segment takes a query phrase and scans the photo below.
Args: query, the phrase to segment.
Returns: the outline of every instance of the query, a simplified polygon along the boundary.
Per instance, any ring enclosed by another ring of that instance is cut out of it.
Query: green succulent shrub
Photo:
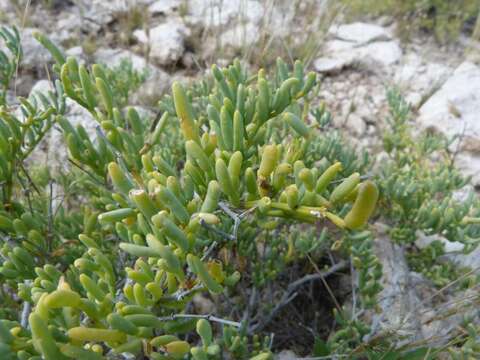
[[[477,246],[480,236],[478,224],[479,204],[477,196],[472,192],[462,196],[458,193],[469,183],[469,179],[461,175],[454,167],[454,154],[447,150],[455,139],[447,139],[435,134],[427,133],[414,136],[409,125],[411,114],[409,107],[397,91],[391,90],[387,95],[391,111],[388,121],[389,128],[384,135],[384,147],[388,155],[387,161],[382,164],[380,178],[378,182],[386,199],[390,200],[390,206],[386,209],[391,238],[398,242],[410,246],[417,240],[419,231],[430,236],[440,236],[452,242],[456,241],[462,243],[464,252],[468,253]],[[452,268],[451,264],[446,263],[436,264],[435,260],[443,254],[443,244],[435,240],[431,245],[421,251],[414,251],[409,255],[413,268],[430,278],[439,286],[444,286],[457,278],[459,269]]]
[[[2,210],[0,216],[2,239],[0,275],[5,289],[1,298],[9,305],[3,309],[0,328],[4,358],[102,358],[124,353],[141,354],[153,359],[183,358],[187,354],[196,359],[221,358],[227,353],[236,358],[270,359],[269,339],[251,335],[264,327],[262,323],[224,319],[211,314],[188,313],[189,305],[195,293],[209,293],[220,300],[234,293],[242,272],[248,269],[253,283],[261,289],[289,262],[314,250],[326,238],[326,231],[318,238],[293,239],[295,224],[331,223],[342,231],[364,228],[374,210],[378,194],[376,185],[351,169],[346,177],[341,161],[322,160],[320,166],[315,166],[311,145],[320,146],[306,120],[310,110],[309,96],[316,83],[315,73],[305,73],[301,62],[296,62],[292,71],[281,59],[272,77],[262,70],[252,76],[237,62],[225,69],[212,66],[212,77],[187,89],[179,83],[172,84],[172,95],[165,96],[159,105],[159,115],[152,121],[141,117],[134,107],[126,107],[129,85],[122,79],[133,70],[113,71],[102,65],[83,66],[73,58],[67,58],[43,35],[37,33],[37,39],[50,50],[56,62],[53,68],[57,75],[55,91],[29,100],[21,99],[21,115],[11,112],[7,103],[1,108]],[[24,161],[52,125],[62,130],[72,166],[72,174],[64,174],[64,187],[77,189],[78,193],[63,204],[52,207],[52,185],[55,180],[47,173],[31,177]],[[65,99],[73,100],[88,111],[98,123],[95,140],[81,125],[72,126],[65,112]],[[271,233],[277,227],[292,228],[289,240],[272,238]],[[199,338],[188,342],[184,334],[195,332]],[[319,118],[327,117],[325,109],[316,109]],[[268,249],[269,254],[260,253],[259,244]],[[212,329],[212,323],[222,324],[220,329]],[[309,151],[308,164],[301,161]]]
[[[262,69],[252,74],[238,61],[223,69],[213,65],[209,75],[188,86],[174,82],[171,93],[162,97],[154,115],[143,114],[129,105],[129,94],[140,85],[145,76],[125,64],[113,69],[105,65],[82,66],[75,58],[68,58],[41,33],[35,36],[50,51],[55,62],[53,90],[27,99],[18,98],[18,110],[3,95],[0,105],[0,239],[0,358],[5,359],[98,359],[137,358],[162,359],[272,359],[276,333],[271,331],[286,307],[302,295],[308,284],[318,306],[313,283],[320,279],[331,303],[333,327],[329,337],[315,329],[302,351],[311,355],[377,359],[382,353],[407,359],[412,354],[409,348],[396,349],[394,336],[370,343],[365,340],[373,329],[365,313],[377,311],[383,267],[373,251],[375,232],[367,223],[373,216],[389,225],[391,238],[409,249],[412,264],[443,286],[446,272],[430,273],[420,263],[425,257],[434,265],[441,251],[414,252],[415,230],[438,234],[463,242],[467,253],[475,247],[478,237],[478,204],[473,200],[461,205],[453,200],[452,192],[467,183],[446,162],[428,172],[430,154],[445,151],[445,141],[426,137],[419,141],[407,131],[408,109],[398,94],[390,93],[391,131],[385,134],[385,147],[390,159],[374,174],[368,152],[358,153],[330,126],[331,114],[315,97],[319,85],[314,72],[306,72],[300,60],[289,66],[279,58],[272,73]],[[28,160],[47,133],[61,130],[70,165],[51,169]],[[347,308],[338,301],[328,279],[349,271],[355,275],[355,307]],[[4,29],[6,42],[12,41],[1,76],[5,95],[21,55],[21,47],[14,30]],[[69,120],[66,102],[75,102],[89,112],[97,123],[94,135]],[[462,356],[475,350],[475,341],[466,337],[450,352]],[[199,296],[212,304],[210,312],[199,311],[194,300]],[[315,327],[322,322],[304,311],[305,324]],[[434,221],[423,213],[435,214]]]

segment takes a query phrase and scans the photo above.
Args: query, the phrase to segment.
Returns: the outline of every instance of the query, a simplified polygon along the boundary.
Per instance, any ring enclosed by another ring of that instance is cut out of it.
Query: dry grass
[[[207,67],[221,59],[231,59],[236,56],[257,68],[268,67],[274,63],[277,57],[288,59],[292,62],[296,59],[302,59],[307,66],[318,54],[324,42],[326,34],[330,26],[341,12],[343,8],[337,1],[327,0],[321,2],[310,0],[267,0],[263,3],[265,11],[258,26],[258,33],[253,44],[246,41],[248,32],[246,18],[246,1],[242,0],[237,16],[232,22],[243,26],[241,33],[241,47],[233,50],[226,45],[221,43],[221,35],[231,26],[231,22],[224,26],[206,28],[193,43],[193,45],[215,42],[214,46],[204,60],[203,66]],[[220,13],[224,10],[220,9]]]

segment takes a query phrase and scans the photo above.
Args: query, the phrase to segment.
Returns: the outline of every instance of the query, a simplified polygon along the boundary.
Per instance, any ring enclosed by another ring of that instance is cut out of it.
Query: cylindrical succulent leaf
[[[277,145],[266,145],[263,150],[260,165],[257,173],[259,177],[264,179],[268,178],[275,168],[277,163]]]
[[[209,273],[207,268],[203,262],[199,258],[191,254],[187,254],[187,260],[192,269],[191,270],[196,273],[201,281],[209,291],[215,294],[221,293],[223,290],[222,286],[217,282],[215,280]]]
[[[63,290],[59,289],[49,294],[45,297],[44,302],[45,306],[50,308],[73,307],[77,307],[80,303],[81,299],[79,294],[73,291],[69,290]]]
[[[179,119],[183,135],[186,140],[192,140],[200,144],[200,138],[199,136],[198,127],[195,122],[192,107],[183,87],[180,83],[174,82],[172,86],[172,90],[175,107],[178,119]]]
[[[350,229],[357,229],[361,228],[365,225],[375,209],[376,203],[378,199],[379,192],[377,186],[371,181],[366,181],[360,185],[357,197],[350,212],[344,218],[346,227]]]
[[[34,312],[29,315],[29,322],[34,346],[42,355],[46,360],[59,360],[68,359],[60,351],[45,322],[40,315]]]
[[[357,185],[360,181],[360,174],[358,173],[353,173],[335,188],[332,192],[329,199],[332,203],[336,203],[340,201],[350,194],[350,192],[354,190]]]
[[[158,197],[162,202],[171,212],[177,220],[184,224],[188,223],[190,216],[186,208],[170,189],[160,186],[156,193]]]
[[[135,335],[138,333],[138,329],[132,322],[128,320],[124,317],[119,314],[115,313],[112,313],[107,316],[107,321],[113,329],[118,330],[127,334],[131,335]]]
[[[209,182],[206,195],[201,208],[201,212],[207,213],[211,213],[217,209],[220,196],[221,189],[217,181],[213,180]]]
[[[299,135],[305,138],[308,138],[310,131],[302,119],[301,119],[296,115],[292,113],[288,112],[283,115],[283,119],[286,123],[290,125],[293,130]]]
[[[126,341],[126,334],[120,331],[116,330],[95,328],[81,327],[75,327],[67,330],[67,335],[73,340],[81,342],[94,341],[100,341],[114,343],[121,343]]]
[[[116,190],[120,192],[126,196],[130,190],[134,188],[134,185],[128,177],[124,173],[124,172],[117,163],[113,162],[108,164],[108,172],[111,179]]]
[[[203,345],[205,346],[209,346],[212,342],[213,337],[212,336],[212,329],[210,324],[208,320],[203,319],[199,319],[196,325],[196,330],[200,337],[201,337]]]
[[[103,213],[98,215],[98,220],[103,223],[120,221],[126,218],[130,217],[135,214],[134,210],[130,208],[121,208],[123,209],[118,209]]]

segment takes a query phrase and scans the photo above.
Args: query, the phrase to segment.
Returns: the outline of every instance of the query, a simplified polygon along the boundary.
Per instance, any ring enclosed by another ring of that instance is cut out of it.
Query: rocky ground
[[[148,77],[144,85],[133,96],[133,101],[147,111],[176,78],[195,78],[203,74],[212,62],[227,63],[233,56],[240,56],[253,67],[268,65],[276,53],[285,53],[271,46],[280,39],[287,47],[300,53],[302,43],[315,50],[308,54],[309,66],[320,74],[323,84],[319,96],[333,113],[335,127],[345,129],[358,146],[378,150],[381,132],[388,114],[385,91],[392,86],[398,86],[412,106],[416,115],[412,122],[417,129],[431,129],[449,136],[458,136],[458,140],[452,144],[452,150],[457,152],[457,165],[465,174],[472,175],[475,187],[480,185],[480,67],[468,59],[464,45],[460,42],[441,47],[429,37],[419,35],[408,44],[401,44],[394,32],[394,24],[388,19],[381,19],[373,23],[356,22],[347,24],[327,8],[326,1],[314,0],[304,2],[240,0],[137,0],[110,1],[92,0],[50,1],[47,7],[43,1],[4,1],[0,2],[0,24],[15,24],[21,29],[24,57],[15,88],[16,94],[24,96],[51,87],[46,64],[51,61],[49,55],[32,37],[33,31],[42,30],[69,55],[74,55],[88,63],[118,64],[122,58],[129,58],[136,69],[148,68]],[[390,318],[375,319],[377,326],[401,324],[406,331],[432,333],[455,325],[426,320],[432,313],[432,289],[418,274],[410,273],[396,247],[386,240],[382,240],[380,249],[386,271],[384,309],[397,308]],[[92,129],[93,123],[86,112],[70,103],[70,117]],[[468,256],[454,258],[464,265],[479,266],[480,250]],[[59,135],[53,133],[47,148],[49,158],[57,156]],[[270,54],[259,63],[258,55]],[[429,326],[418,325],[429,322]]]

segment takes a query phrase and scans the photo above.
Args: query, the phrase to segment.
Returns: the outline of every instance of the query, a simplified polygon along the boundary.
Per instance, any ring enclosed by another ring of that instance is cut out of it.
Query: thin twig
[[[275,335],[276,334],[272,332],[270,335],[268,350],[269,349],[271,350],[272,348]]]
[[[200,221],[200,225],[208,230],[213,232],[227,239],[228,240],[235,240],[236,238],[232,235],[231,235],[208,224],[202,219]]]
[[[194,292],[204,289],[204,287],[202,284],[198,284],[196,285],[190,289],[186,290],[180,290],[176,292],[171,295],[163,297],[164,300],[174,300],[178,301],[181,300],[187,296],[188,296]]]
[[[204,261],[209,258],[210,254],[211,254],[218,244],[218,242],[214,241],[207,249],[204,253],[204,254],[201,258],[202,261]]]
[[[31,308],[31,303],[26,301],[26,302],[23,303],[23,306],[21,315],[21,319],[20,323],[23,328],[26,328],[28,325],[28,318],[30,314]]]
[[[371,173],[367,173],[365,174],[360,176],[360,179],[361,181],[366,180],[372,178],[373,174]],[[330,182],[330,184],[333,184],[340,183],[347,179],[348,178],[340,178],[342,179],[335,180]]]
[[[234,225],[232,234],[234,242],[235,241],[237,240],[238,229],[243,218],[244,218],[255,210],[257,206],[255,206],[239,214],[236,213],[229,208],[227,203],[223,202],[220,202],[219,205],[220,209],[221,209],[230,217],[234,220]]]
[[[40,194],[40,191],[36,185],[33,181],[31,177],[27,171],[23,163],[24,162],[20,162],[20,167],[24,173],[27,179],[30,184],[34,189],[37,193],[38,194]]]
[[[293,282],[288,285],[287,289],[280,300],[274,308],[269,314],[264,321],[255,324],[249,328],[248,332],[251,333],[255,332],[260,331],[268,324],[272,321],[278,311],[294,299],[297,295],[296,290],[304,284],[308,282],[314,281],[320,279],[324,281],[325,277],[327,277],[338,271],[345,269],[348,265],[348,261],[340,261],[335,265],[324,271],[320,271],[314,274],[305,275],[305,276]]]
[[[342,310],[342,309],[339,303],[330,287],[323,276],[319,276],[322,282],[333,301],[340,314]],[[317,275],[321,275],[322,272],[321,272],[316,264],[307,253],[307,257],[309,261],[316,270],[317,271]],[[344,263],[345,268],[348,264],[348,262],[344,261],[342,261],[331,267],[332,268],[339,265],[340,264]]]
[[[52,234],[53,226],[53,182],[51,179],[49,182],[49,197],[48,214],[47,237],[46,235],[47,243],[47,249],[50,253],[52,250],[52,242],[53,232]]]
[[[289,285],[288,288],[291,292],[292,291],[296,289],[302,285],[307,282],[313,281],[327,277],[331,275],[336,272],[337,272],[346,268],[348,263],[347,261],[340,261],[335,265],[324,271],[320,271],[316,273],[307,275],[297,280]]]
[[[257,295],[257,290],[254,286],[251,292],[249,301],[243,315],[242,320],[246,325],[247,326],[249,326],[250,320],[249,321],[250,316],[250,312],[254,305],[256,301]]]
[[[216,317],[210,314],[204,314],[206,315],[198,314],[171,314],[173,315],[157,318],[161,321],[170,321],[181,318],[192,318],[203,319],[214,322],[220,323],[226,325],[233,326],[239,328],[242,326],[241,323]]]
[[[239,216],[229,208],[227,204],[223,202],[219,202],[219,207],[230,217],[234,220],[234,226],[232,236],[234,241],[238,240],[237,239],[237,233],[241,220]]]
[[[356,273],[354,265],[353,266],[352,256],[350,256],[350,267],[351,277],[352,297],[352,320],[355,321],[356,319],[356,311],[357,299],[356,295],[357,277],[357,273]]]
[[[108,189],[106,186],[89,171],[85,169],[80,165],[73,160],[69,158],[68,161],[73,165],[79,169],[84,172],[90,177],[98,184]]]
[[[458,282],[474,273],[480,269],[480,266],[478,266],[464,274],[463,273],[460,277],[446,285],[440,289],[430,296],[420,302],[416,308],[411,310],[405,317],[403,323],[399,324],[399,328],[401,328],[414,313],[414,312],[437,296],[443,293],[443,292],[451,287]]]
[[[21,177],[18,177],[19,182],[23,189],[23,192],[26,197],[29,208],[31,214],[33,214],[33,207],[31,197],[31,192],[30,188],[28,188]],[[0,185],[2,185],[1,183]]]
[[[30,314],[31,310],[31,303],[27,301],[26,300],[23,304],[20,323],[23,328],[27,328],[28,324],[28,318]],[[25,283],[27,286],[31,285],[32,281],[33,280],[26,280]]]

